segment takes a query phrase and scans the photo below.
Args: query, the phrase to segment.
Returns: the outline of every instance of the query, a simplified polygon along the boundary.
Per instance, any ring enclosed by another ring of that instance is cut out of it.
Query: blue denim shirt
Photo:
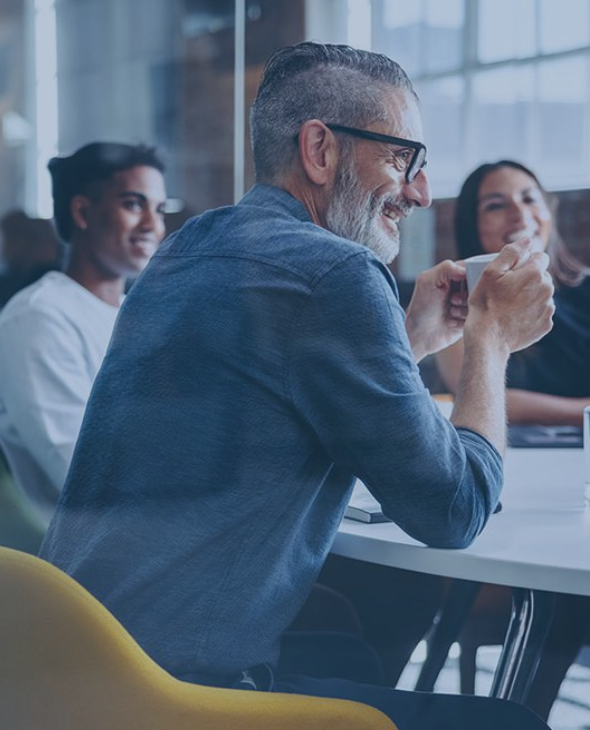
[[[411,352],[393,277],[366,247],[338,237],[312,223],[302,204],[281,189],[257,184],[238,205],[210,211],[192,220],[165,242],[132,289],[121,310],[110,347],[92,393],[62,498],[42,549],[42,555],[74,576],[112,610],[155,660],[178,677],[193,678],[204,674],[229,675],[256,664],[276,662],[279,637],[302,606],[331,546],[356,476],[360,477],[381,502],[385,513],[416,539],[437,547],[462,548],[475,538],[496,506],[502,482],[501,456],[486,440],[472,431],[455,429],[439,412],[421,380]]]

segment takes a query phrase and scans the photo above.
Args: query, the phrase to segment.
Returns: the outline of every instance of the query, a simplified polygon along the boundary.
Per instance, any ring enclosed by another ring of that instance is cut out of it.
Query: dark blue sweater
[[[561,286],[555,293],[555,311],[553,328],[542,340],[527,349],[512,355],[509,362],[507,376],[508,387],[517,388],[565,397],[590,397],[590,277],[586,277],[578,287]]]

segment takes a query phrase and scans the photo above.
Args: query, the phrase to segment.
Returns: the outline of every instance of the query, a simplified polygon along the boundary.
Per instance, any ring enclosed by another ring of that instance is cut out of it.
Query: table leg
[[[530,589],[514,588],[512,613],[506,637],[490,693],[494,697],[513,700],[521,703],[525,701],[537,668],[544,642],[549,629],[554,608],[555,598],[554,594]]]

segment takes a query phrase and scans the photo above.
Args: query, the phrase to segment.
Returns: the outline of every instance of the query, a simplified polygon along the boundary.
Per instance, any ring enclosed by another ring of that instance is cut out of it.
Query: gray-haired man
[[[207,212],[189,222],[160,248],[124,303],[110,349],[95,385],[63,497],[41,553],[81,581],[116,614],[152,656],[171,673],[190,681],[237,687],[245,675],[261,688],[350,698],[377,706],[402,728],[545,728],[544,724],[522,707],[489,699],[414,694],[338,680],[273,677],[281,636],[304,602],[329,551],[356,476],[362,478],[390,517],[417,539],[437,547],[461,548],[476,538],[496,506],[501,488],[505,429],[503,379],[509,353],[542,336],[551,327],[552,289],[544,254],[529,254],[527,243],[508,245],[471,295],[467,320],[464,298],[451,296],[451,282],[464,279],[463,268],[448,261],[421,275],[406,318],[399,305],[395,283],[385,265],[399,250],[399,220],[430,201],[418,100],[405,73],[390,58],[345,47],[306,43],[277,52],[267,65],[251,117],[257,184],[238,205]],[[464,331],[466,363],[452,421],[444,420],[422,382],[415,362],[458,338]]]

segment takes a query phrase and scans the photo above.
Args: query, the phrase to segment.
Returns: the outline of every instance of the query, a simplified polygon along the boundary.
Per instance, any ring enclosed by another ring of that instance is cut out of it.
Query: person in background
[[[480,165],[465,179],[456,203],[455,232],[458,254],[461,259],[484,253],[495,253],[522,235],[532,237],[534,250],[547,252],[550,257],[549,270],[556,285],[554,324],[552,330],[537,343],[511,355],[507,369],[507,405],[509,422],[516,423],[581,426],[583,408],[590,403],[590,270],[567,250],[555,223],[557,199],[544,188],[535,174],[521,163],[510,159]],[[590,602],[584,597],[558,594],[556,600],[554,618],[527,702],[541,717],[547,718],[567,670],[589,635]],[[491,637],[501,634],[510,614],[510,589],[484,584],[471,613],[471,619],[485,617]],[[451,392],[456,392],[464,354],[463,342],[459,342],[435,355],[440,374]]]
[[[16,292],[35,281],[48,271],[61,269],[63,265],[63,246],[58,237],[51,221],[38,218],[30,218],[23,210],[12,210],[4,215],[0,221],[0,228],[2,235],[2,262],[5,268],[0,274],[0,308],[4,305]]]
[[[569,253],[555,224],[556,198],[545,190],[534,173],[522,164],[511,159],[480,165],[465,180],[456,202],[455,231],[458,255],[462,259],[478,254],[499,252],[507,244],[524,235],[532,237],[534,250],[548,252],[550,259],[549,269],[556,286],[554,325],[551,331],[537,343],[511,355],[507,370],[507,406],[509,423],[582,426],[583,408],[590,404],[590,269]],[[436,354],[436,363],[443,380],[452,394],[457,390],[464,350],[464,343],[460,340],[452,346]]]
[[[125,281],[142,271],[164,236],[165,185],[163,176],[164,164],[152,147],[105,142],[95,142],[84,146],[70,156],[53,158],[48,165],[52,178],[55,225],[60,236],[69,246],[69,256],[65,272],[52,271],[14,296],[0,313],[0,444],[17,484],[27,496],[42,522],[48,523],[62,489],[92,384],[104,357],[123,296]]]
[[[366,483],[388,516],[416,539],[440,548],[461,548],[475,540],[498,503],[503,479],[501,453],[505,447],[504,372],[509,353],[543,336],[551,326],[553,289],[544,253],[531,253],[528,240],[509,245],[471,295],[467,320],[464,295],[451,295],[451,283],[464,281],[464,268],[447,261],[421,275],[406,316],[399,305],[395,282],[385,265],[398,255],[400,220],[431,201],[418,99],[404,70],[387,56],[347,47],[306,42],[277,51],[267,62],[250,118],[257,182],[237,205],[211,210],[189,221],[162,245],[125,300],[108,351],[92,391],[65,488],[39,554],[73,576],[107,606],[162,668],[183,680],[219,686],[348,698],[376,706],[405,730],[517,727],[526,730],[547,726],[521,705],[487,698],[412,693],[340,679],[276,674],[282,635],[302,607],[331,548],[357,475]],[[463,330],[466,347],[464,374],[451,421],[443,417],[420,378],[416,361],[456,340]]]

